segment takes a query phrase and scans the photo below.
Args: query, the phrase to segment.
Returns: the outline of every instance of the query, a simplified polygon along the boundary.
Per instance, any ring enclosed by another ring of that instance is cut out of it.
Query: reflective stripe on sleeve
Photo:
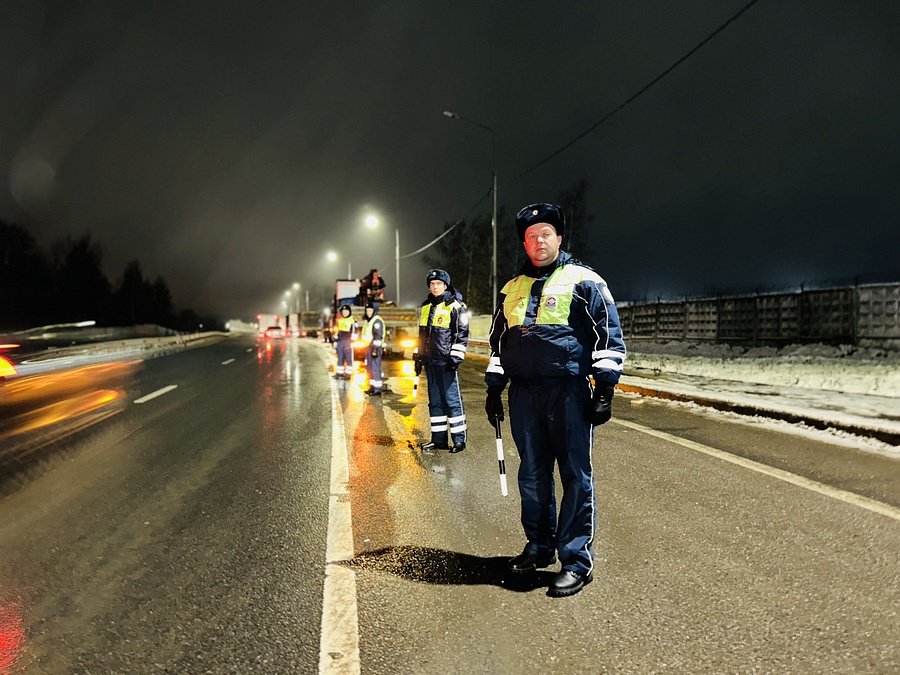
[[[623,367],[621,363],[608,359],[602,359],[591,364],[594,369],[598,369],[607,370],[619,373],[623,372]]]
[[[505,374],[504,370],[500,363],[500,358],[496,356],[491,356],[485,373],[492,373],[501,375]]]

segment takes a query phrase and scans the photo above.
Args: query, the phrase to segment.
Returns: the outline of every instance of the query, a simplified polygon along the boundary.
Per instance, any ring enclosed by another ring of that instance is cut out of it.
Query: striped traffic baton
[[[505,461],[505,457],[503,449],[503,443],[501,433],[501,422],[498,417],[494,417],[493,422],[495,427],[497,454],[499,466],[501,492],[502,496],[508,496]]]

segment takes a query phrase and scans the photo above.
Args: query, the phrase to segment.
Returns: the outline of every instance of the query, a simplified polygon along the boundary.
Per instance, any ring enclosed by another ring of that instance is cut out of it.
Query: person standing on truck
[[[366,365],[369,387],[364,393],[371,396],[381,396],[383,387],[382,368],[383,345],[386,334],[384,321],[378,314],[378,307],[377,303],[368,302],[365,307],[366,320],[362,327],[361,338],[366,345]]]
[[[335,377],[337,379],[350,380],[353,373],[353,348],[352,344],[356,337],[357,331],[357,326],[352,316],[352,311],[350,305],[344,304],[340,308],[336,324],[337,335],[335,341],[336,346],[337,362]]]
[[[514,220],[528,258],[517,275],[503,286],[490,328],[490,356],[484,379],[487,386],[485,411],[491,424],[499,424],[504,418],[502,391],[510,383],[508,398],[511,430],[521,461],[518,473],[522,524],[527,542],[522,553],[508,561],[512,573],[523,574],[555,564],[557,552],[562,569],[552,580],[547,593],[552,597],[572,596],[592,581],[595,525],[594,475],[591,459],[594,427],[610,420],[612,399],[626,356],[616,305],[604,280],[597,273],[561,249],[566,223],[563,210],[554,204],[538,203],[523,208]],[[563,492],[558,514],[554,477],[554,465],[558,466]]]
[[[440,269],[432,269],[425,278],[431,294],[420,306],[418,344],[414,356],[416,376],[425,370],[428,388],[431,435],[431,440],[420,446],[422,450],[449,449],[454,454],[466,449],[466,419],[458,381],[458,369],[466,354],[469,330],[467,309],[451,285],[449,273]],[[448,443],[448,431],[453,444],[451,449]]]
[[[371,269],[369,273],[360,280],[360,296],[361,304],[365,305],[369,303],[379,303],[384,301],[384,289],[386,285],[376,269]]]

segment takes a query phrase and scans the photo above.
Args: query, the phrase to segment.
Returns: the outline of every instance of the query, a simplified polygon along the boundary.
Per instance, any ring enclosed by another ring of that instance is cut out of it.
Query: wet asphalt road
[[[367,673],[676,672],[898,672],[900,666],[900,521],[644,433],[645,427],[752,458],[891,504],[900,492],[897,462],[624,395],[615,399],[615,421],[597,431],[594,461],[598,490],[598,553],[594,582],[572,599],[547,598],[548,571],[519,583],[503,574],[503,561],[521,548],[514,445],[505,427],[510,496],[500,497],[493,431],[483,418],[482,363],[472,358],[460,373],[469,419],[469,447],[463,454],[421,453],[416,444],[428,437],[425,384],[413,401],[410,362],[385,362],[392,394],[367,400],[357,384],[333,382],[322,363],[323,345],[303,341],[278,343],[271,351],[235,338],[143,363],[131,398],[177,383],[177,389],[120,413],[42,454],[21,475],[5,478],[6,494],[0,501],[0,625],[16,648],[17,666],[36,673],[315,673],[318,669],[331,447],[330,388],[338,388],[349,457],[355,557],[344,565],[356,574],[361,672]]]

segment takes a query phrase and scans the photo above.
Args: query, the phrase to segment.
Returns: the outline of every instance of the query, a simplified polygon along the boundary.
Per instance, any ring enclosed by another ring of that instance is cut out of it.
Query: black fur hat
[[[548,203],[537,203],[525,207],[516,214],[515,223],[520,238],[523,242],[525,238],[525,231],[532,225],[539,223],[546,223],[554,227],[557,235],[563,237],[565,233],[566,223],[565,215],[563,211],[559,206]]]
[[[426,279],[426,285],[430,285],[431,281],[437,280],[441,281],[449,287],[451,286],[449,274],[445,271],[441,269],[433,269],[428,272]]]

